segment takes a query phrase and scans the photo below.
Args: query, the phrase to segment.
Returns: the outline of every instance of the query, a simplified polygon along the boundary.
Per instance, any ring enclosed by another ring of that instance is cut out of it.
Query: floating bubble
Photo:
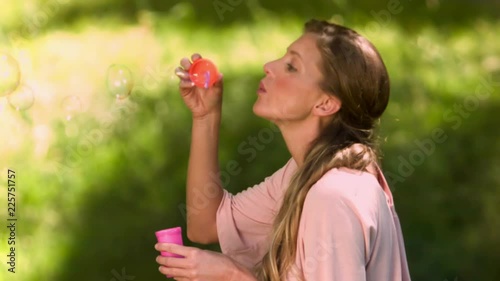
[[[14,92],[7,96],[8,101],[12,108],[13,108],[18,111],[23,111],[29,109],[34,103],[34,94],[32,89],[28,86],[24,84],[21,84]]]
[[[82,103],[79,97],[71,95],[64,98],[62,102],[61,101],[61,106],[66,120],[69,121],[76,115],[81,112],[83,108]]]
[[[21,77],[19,65],[17,61],[7,53],[0,52],[0,97],[9,95],[19,86],[20,80],[20,75]]]
[[[109,67],[107,74],[107,86],[110,93],[118,99],[124,99],[128,97],[132,91],[133,85],[132,73],[126,66],[114,64]]]

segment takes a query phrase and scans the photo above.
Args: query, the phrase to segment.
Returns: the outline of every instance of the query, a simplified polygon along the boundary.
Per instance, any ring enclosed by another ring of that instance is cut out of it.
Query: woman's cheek
[[[276,91],[281,92],[289,92],[287,91],[291,88],[292,84],[290,80],[285,78],[279,78],[275,80],[274,87]]]

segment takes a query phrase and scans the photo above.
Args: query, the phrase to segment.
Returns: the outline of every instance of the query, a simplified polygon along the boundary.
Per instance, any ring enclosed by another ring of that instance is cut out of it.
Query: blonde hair
[[[295,262],[297,238],[301,214],[306,196],[311,187],[328,171],[334,168],[345,167],[365,172],[371,163],[378,162],[375,141],[373,132],[375,125],[387,106],[389,95],[389,78],[384,63],[373,45],[354,31],[345,27],[324,21],[310,20],[305,25],[305,32],[313,33],[318,35],[317,46],[321,54],[322,60],[321,68],[324,78],[320,85],[323,90],[339,98],[342,103],[342,107],[335,115],[331,123],[324,129],[319,137],[312,143],[303,163],[294,174],[285,193],[282,205],[274,221],[269,250],[262,260],[253,270],[260,281],[276,281],[283,280],[291,269]]]

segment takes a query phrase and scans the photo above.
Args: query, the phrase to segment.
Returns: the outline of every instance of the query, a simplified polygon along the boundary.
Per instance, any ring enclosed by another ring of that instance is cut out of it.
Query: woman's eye
[[[287,71],[294,72],[297,70],[294,66],[293,68],[293,65],[289,63],[287,63]]]

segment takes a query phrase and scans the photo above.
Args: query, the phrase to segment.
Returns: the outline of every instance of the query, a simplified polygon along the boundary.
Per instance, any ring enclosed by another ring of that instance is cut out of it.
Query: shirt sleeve
[[[377,217],[377,202],[383,202],[384,199],[372,192],[370,195],[366,185],[373,185],[374,192],[378,185],[374,182],[356,181],[355,177],[333,176],[317,182],[309,191],[303,208],[298,240],[297,263],[301,265],[301,272],[306,281],[367,281],[365,266],[369,255],[370,244],[374,237]]]
[[[268,237],[271,232],[274,219],[281,205],[283,195],[285,190],[296,167],[295,162],[291,158],[286,164],[272,175],[264,179],[264,181],[234,195],[225,190],[223,198],[217,212],[216,218],[217,222],[217,230],[220,246],[223,253],[231,257],[248,268],[251,268],[261,260],[267,251],[269,244]]]

